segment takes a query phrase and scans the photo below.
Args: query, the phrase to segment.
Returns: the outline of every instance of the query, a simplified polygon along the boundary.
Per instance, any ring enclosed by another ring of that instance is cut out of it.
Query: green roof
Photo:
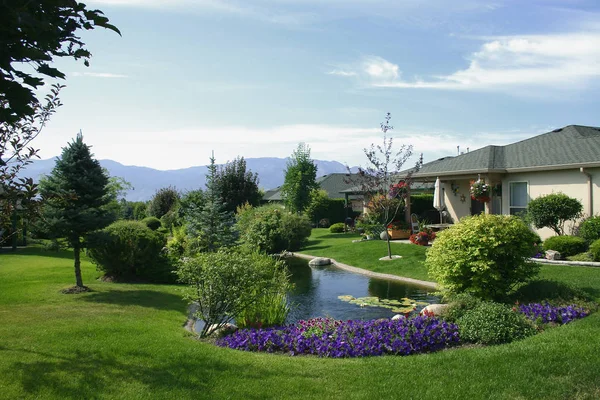
[[[419,171],[413,175],[415,178],[432,176],[442,174],[481,173],[504,173],[509,172],[513,169],[546,168],[550,170],[563,168],[568,165],[574,166],[600,162],[600,128],[575,125],[570,125],[565,127],[518,142],[503,146],[496,146],[492,145],[454,157],[446,157],[424,164]]]

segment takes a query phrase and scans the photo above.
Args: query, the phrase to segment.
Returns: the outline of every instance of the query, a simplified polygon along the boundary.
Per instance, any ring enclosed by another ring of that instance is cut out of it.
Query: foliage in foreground
[[[527,337],[535,334],[535,328],[523,315],[515,312],[506,306],[501,304],[490,302],[481,302],[472,309],[465,312],[463,316],[458,319],[457,323],[460,328],[460,336],[463,341],[482,344],[496,344],[507,343]]]
[[[241,330],[216,341],[219,346],[248,351],[275,352],[284,352],[292,355],[309,354],[334,358],[376,356],[387,354],[406,355],[436,351],[458,343],[459,339],[457,326],[436,318],[420,316],[410,319],[361,321],[363,320],[334,321],[319,319],[311,320],[280,328]]]
[[[88,253],[91,259],[106,275],[119,280],[140,280],[148,282],[171,283],[175,281],[175,275],[171,272],[172,267],[162,252],[166,240],[163,235],[150,229],[143,222],[122,220],[114,223],[102,230],[92,233],[88,236],[89,249]]]
[[[177,271],[180,282],[190,285],[184,297],[198,307],[195,317],[204,321],[205,325],[200,335],[203,337],[216,330],[240,315],[249,315],[251,311],[262,298],[284,293],[288,288],[287,272],[283,263],[263,254],[256,252],[246,252],[239,249],[221,249],[216,252],[200,253],[194,257],[187,257],[182,259]]]
[[[440,233],[427,253],[425,264],[431,277],[439,283],[444,291],[455,293],[467,292],[484,299],[502,299],[518,283],[526,281],[536,276],[540,266],[527,260],[535,251],[535,243],[538,238],[521,219],[512,216],[481,214],[477,216],[463,218],[459,223]]]

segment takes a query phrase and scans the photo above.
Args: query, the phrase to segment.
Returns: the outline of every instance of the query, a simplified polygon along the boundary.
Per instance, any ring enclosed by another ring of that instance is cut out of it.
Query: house
[[[464,216],[473,215],[481,212],[512,215],[526,211],[529,200],[555,192],[562,192],[582,202],[585,215],[590,216],[600,212],[600,128],[575,125],[574,124],[518,142],[503,146],[490,145],[483,148],[453,157],[446,157],[424,164],[420,170],[412,175],[413,181],[434,182],[439,177],[442,185],[443,197],[446,208],[452,220],[457,221]],[[471,182],[480,179],[493,187],[490,201],[484,203],[471,199],[470,192]],[[551,230],[545,228],[537,231],[543,239],[553,235]]]

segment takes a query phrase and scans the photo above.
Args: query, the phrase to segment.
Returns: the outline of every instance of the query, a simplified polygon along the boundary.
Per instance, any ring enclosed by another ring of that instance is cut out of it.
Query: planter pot
[[[411,230],[409,229],[389,229],[387,230],[388,234],[392,240],[403,239],[407,239],[409,238],[411,234]]]

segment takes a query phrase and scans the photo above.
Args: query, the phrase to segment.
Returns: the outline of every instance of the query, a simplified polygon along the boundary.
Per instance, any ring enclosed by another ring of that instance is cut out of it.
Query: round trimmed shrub
[[[161,227],[162,226],[162,222],[158,218],[154,217],[145,217],[141,222],[147,226],[151,230],[155,231]]]
[[[564,235],[564,226],[566,221],[578,219],[581,216],[583,208],[582,203],[578,200],[570,197],[563,193],[553,193],[547,195],[541,196],[529,202],[527,210],[528,216],[534,224],[536,228],[540,228],[547,227],[551,229],[558,235]]]
[[[91,233],[88,237],[88,254],[91,259],[106,275],[119,280],[139,280],[151,282],[160,282],[169,283],[175,281],[175,276],[171,272],[172,268],[167,259],[162,255],[162,250],[165,245],[165,237],[151,230],[143,223],[136,221],[128,221],[122,220],[114,223],[102,230]]]
[[[590,252],[592,256],[594,261],[599,261],[600,263],[600,239],[598,239],[591,244],[589,248],[589,252]]]
[[[596,216],[585,219],[580,225],[578,235],[589,243],[594,241],[600,239],[600,216]]]
[[[545,250],[554,250],[559,252],[563,258],[568,256],[572,256],[586,251],[587,247],[586,241],[582,238],[574,236],[555,236],[549,238],[545,240],[543,246]]]
[[[474,308],[465,312],[457,321],[459,329],[461,340],[474,343],[485,344],[496,344],[507,343],[533,335],[535,333],[535,329],[525,316],[501,304],[489,302],[482,302]]]
[[[333,233],[343,233],[345,230],[345,224],[343,223],[335,223],[329,227],[330,232]]]
[[[463,218],[460,222],[439,233],[432,246],[427,253],[425,265],[430,276],[439,283],[443,291],[454,293],[466,292],[483,299],[502,299],[518,282],[524,282],[536,276],[540,266],[528,260],[533,255],[537,237],[522,220],[514,216],[481,214],[476,216]]]

